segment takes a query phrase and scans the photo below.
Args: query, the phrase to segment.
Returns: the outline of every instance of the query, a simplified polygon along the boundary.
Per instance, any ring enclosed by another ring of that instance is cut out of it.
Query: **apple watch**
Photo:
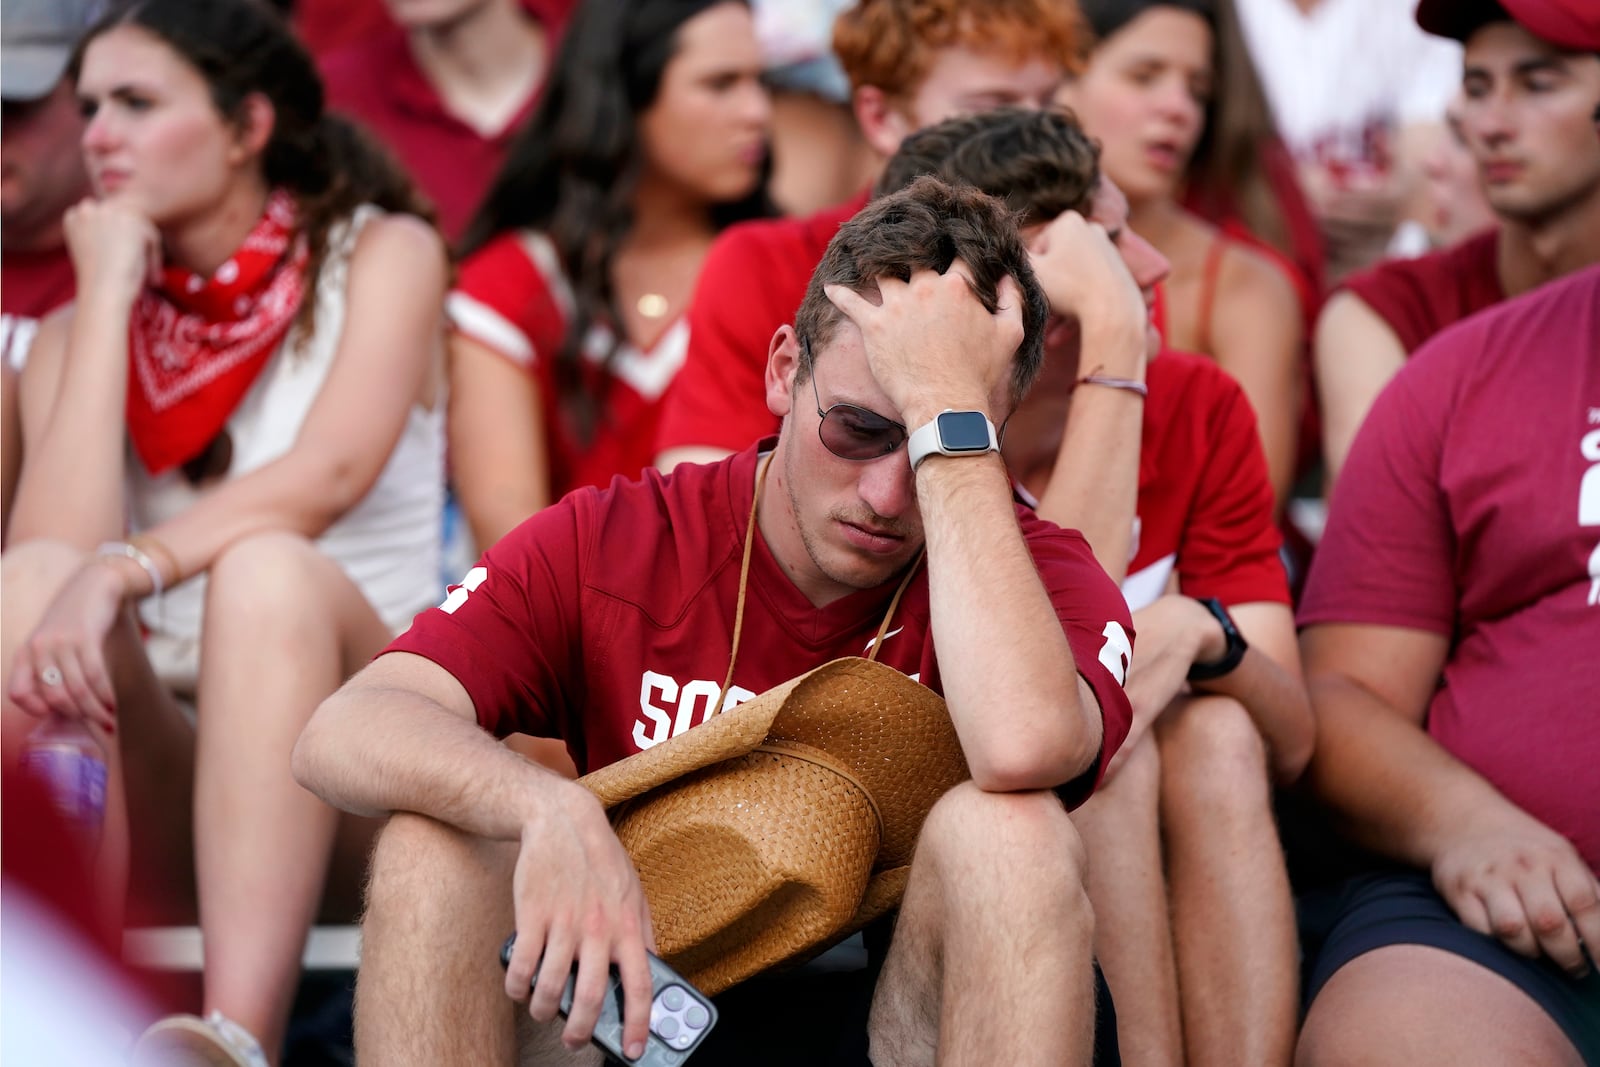
[[[912,432],[908,441],[908,459],[914,472],[928,456],[935,454],[954,456],[980,455],[1000,450],[995,426],[982,411],[946,409],[930,421]]]
[[[1222,629],[1227,644],[1222,658],[1209,663],[1196,663],[1191,666],[1186,677],[1191,683],[1217,679],[1233,671],[1240,663],[1248,646],[1222,602],[1215,597],[1205,598],[1196,598],[1218,622]]]

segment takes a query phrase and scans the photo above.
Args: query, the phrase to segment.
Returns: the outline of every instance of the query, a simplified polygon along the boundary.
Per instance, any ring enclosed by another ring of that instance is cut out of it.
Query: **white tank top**
[[[413,615],[438,599],[444,491],[443,399],[431,410],[413,405],[401,436],[384,469],[366,496],[322,533],[316,544],[349,575],[392,633],[407,629]],[[367,204],[330,232],[328,251],[316,285],[315,334],[294,345],[288,338],[276,351],[226,425],[233,443],[229,479],[256,470],[288,452],[330,372],[344,324],[349,257],[362,227],[382,211]],[[129,451],[126,478],[130,525],[134,531],[152,528],[191,508],[210,488],[197,491],[177,469],[152,478]],[[174,638],[199,638],[207,580],[203,573],[141,605],[141,615],[149,629]]]

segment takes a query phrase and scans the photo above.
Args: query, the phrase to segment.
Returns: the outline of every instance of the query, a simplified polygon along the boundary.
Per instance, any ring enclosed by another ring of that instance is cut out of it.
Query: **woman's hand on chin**
[[[79,302],[86,304],[107,300],[130,305],[141,290],[158,279],[161,265],[161,245],[158,231],[147,217],[130,204],[115,198],[104,200],[88,198],[68,209],[64,217],[64,231],[76,274]]]

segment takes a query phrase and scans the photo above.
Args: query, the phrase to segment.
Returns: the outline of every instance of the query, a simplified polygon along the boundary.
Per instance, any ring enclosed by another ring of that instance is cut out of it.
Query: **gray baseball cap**
[[[98,0],[0,0],[0,96],[7,100],[32,100],[46,95],[56,86],[64,72],[78,39],[99,13],[102,5]]]

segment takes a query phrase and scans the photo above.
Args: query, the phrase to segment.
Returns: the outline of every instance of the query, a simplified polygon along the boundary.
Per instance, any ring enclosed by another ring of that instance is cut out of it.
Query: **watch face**
[[[988,421],[980,411],[952,411],[941,413],[937,418],[940,443],[946,451],[988,451],[991,446]]]

